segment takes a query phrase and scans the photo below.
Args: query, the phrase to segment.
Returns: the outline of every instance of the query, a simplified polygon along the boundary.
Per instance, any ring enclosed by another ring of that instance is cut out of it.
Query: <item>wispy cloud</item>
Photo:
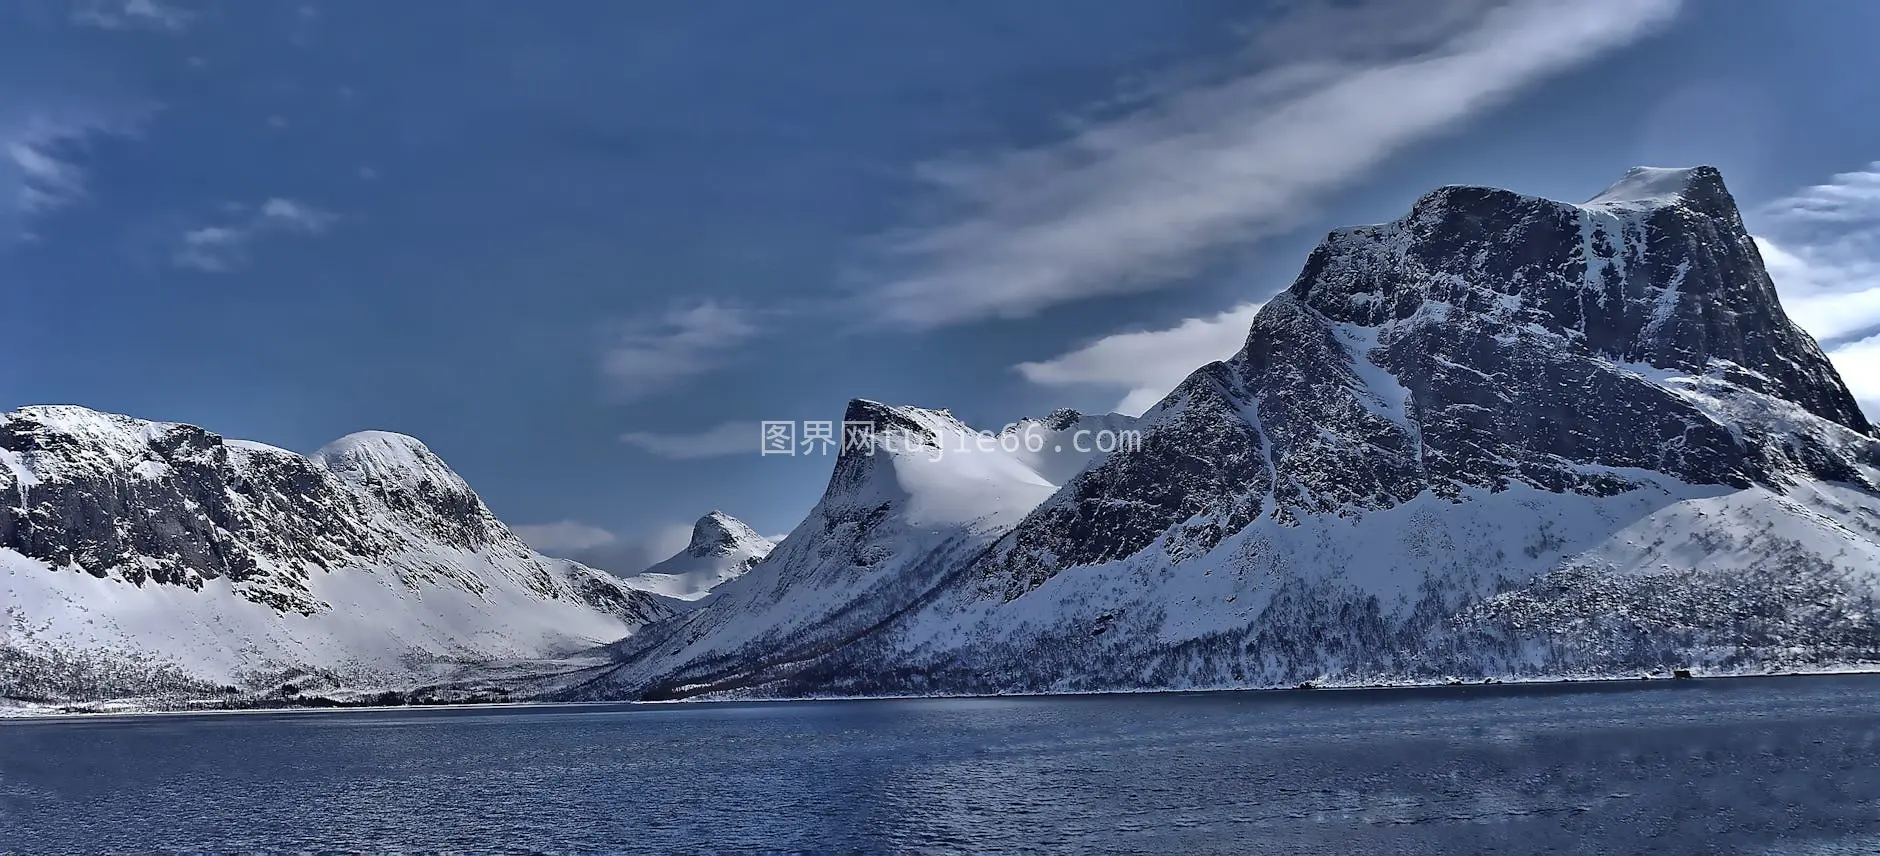
[[[1832,350],[1830,357],[1869,419],[1880,419],[1880,334],[1869,338],[1844,344]]]
[[[550,523],[513,526],[512,531],[536,550],[554,554],[585,550],[617,543],[619,537],[607,529],[577,521],[566,520]]]
[[[621,535],[602,527],[579,521],[565,520],[552,523],[517,526],[511,529],[537,552],[570,559],[623,576],[638,574],[650,566],[675,554],[687,546],[691,535],[691,525],[679,523],[659,524],[637,534]]]
[[[182,32],[188,25],[192,16],[176,7],[159,0],[86,0],[75,5],[71,20],[78,25],[114,30],[141,29],[170,32]]]
[[[1880,329],[1880,161],[1865,170],[1836,174],[1825,183],[1809,187],[1760,207],[1756,214],[1765,221],[1764,236],[1758,238],[1759,247],[1789,315],[1827,345]]]
[[[246,232],[224,227],[205,227],[186,232],[173,256],[173,262],[179,266],[212,272],[223,272],[233,269],[237,261],[243,258],[243,246],[248,238]]]
[[[736,349],[758,333],[752,311],[709,301],[667,311],[657,317],[618,324],[613,331],[599,365],[611,391],[620,400],[635,400],[670,388],[678,383],[720,367],[731,358]]]
[[[1045,361],[1020,363],[1016,368],[1029,382],[1045,385],[1091,385],[1128,390],[1114,410],[1134,416],[1145,412],[1199,366],[1234,355],[1244,343],[1251,323],[1261,304],[1248,302],[1212,316],[1189,318],[1168,329],[1114,333],[1073,351]]]
[[[7,154],[17,172],[20,185],[16,202],[21,211],[31,213],[55,206],[78,196],[83,188],[78,168],[52,156],[29,138],[12,142],[7,145]]]
[[[1763,221],[1757,243],[1789,317],[1820,340],[1832,360],[1869,415],[1880,414],[1880,161],[1862,170],[1833,175],[1827,182],[1809,187],[1760,207],[1754,214]]]
[[[760,423],[731,421],[697,433],[677,434],[646,432],[628,432],[619,436],[622,442],[638,447],[658,456],[678,460],[720,457],[754,452],[759,449]]]
[[[1824,343],[1832,343],[1880,326],[1880,244],[1863,250],[1859,240],[1841,239],[1814,245],[1803,240],[1780,243],[1761,236],[1756,241],[1770,273],[1780,292],[1786,314]]]
[[[317,234],[326,230],[334,220],[333,215],[323,212],[291,199],[279,198],[269,198],[260,208],[260,224],[305,234]]]
[[[952,218],[893,236],[886,246],[885,284],[867,294],[876,315],[898,325],[932,327],[990,317],[1020,317],[1056,303],[1156,287],[1201,264],[1214,250],[1294,225],[1316,199],[1366,174],[1394,153],[1454,126],[1540,80],[1649,33],[1675,16],[1678,0],[1518,0],[1493,6],[1465,0],[1407,13],[1399,2],[1374,2],[1340,14],[1313,13],[1280,24],[1322,33],[1316,56],[1291,55],[1272,46],[1296,43],[1270,30],[1250,50],[1263,66],[1183,88],[1159,91],[1082,127],[1057,144],[927,167],[923,172],[954,211]]]
[[[268,199],[258,206],[234,205],[228,209],[233,218],[222,224],[201,227],[184,232],[172,253],[171,260],[177,266],[207,272],[228,272],[247,263],[250,243],[269,234],[317,235],[327,230],[336,219],[334,215],[294,200],[276,197]]]
[[[10,123],[0,114],[0,246],[19,238],[32,238],[31,219],[85,198],[85,172],[71,159],[69,150],[93,134],[124,132],[129,123],[78,110],[62,110],[49,113],[36,113]]]
[[[1852,223],[1871,225],[1880,222],[1880,161],[1876,161],[1863,170],[1836,174],[1826,183],[1811,186],[1769,204],[1766,210],[1773,215],[1791,221],[1843,224]]]

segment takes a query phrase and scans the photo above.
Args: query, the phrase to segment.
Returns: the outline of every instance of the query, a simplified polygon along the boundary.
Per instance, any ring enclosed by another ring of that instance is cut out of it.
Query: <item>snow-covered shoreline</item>
[[[1034,700],[1061,698],[1218,695],[1457,690],[1583,689],[1598,692],[1627,687],[1648,688],[1709,682],[1795,678],[1880,676],[1880,662],[1800,671],[1695,674],[1683,679],[1666,673],[1631,676],[1530,677],[1495,678],[1470,681],[1354,683],[1314,683],[1308,687],[1211,687],[983,694],[885,695],[777,697],[703,697],[655,700],[579,701],[448,702],[402,705],[313,704],[241,708],[136,708],[133,700],[95,703],[112,709],[68,710],[75,705],[0,704],[0,724],[163,717],[230,716],[262,714],[367,713],[545,708],[574,711],[598,708],[677,708],[739,705],[909,701]]]

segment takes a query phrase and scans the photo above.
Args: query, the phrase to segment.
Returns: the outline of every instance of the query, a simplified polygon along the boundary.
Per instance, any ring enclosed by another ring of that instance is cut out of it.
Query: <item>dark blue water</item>
[[[1681,682],[1557,691],[1503,687],[1419,691],[1317,692],[683,706],[542,707],[134,717],[0,722],[0,851],[25,853],[500,852],[535,853],[709,852],[1576,853],[1844,853],[1880,851],[1880,677]]]

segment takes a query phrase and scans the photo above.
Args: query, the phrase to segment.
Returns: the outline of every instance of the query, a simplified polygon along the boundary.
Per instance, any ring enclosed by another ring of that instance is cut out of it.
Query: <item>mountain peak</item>
[[[740,520],[719,510],[714,510],[695,521],[686,553],[692,556],[702,558],[749,550],[755,546],[774,546],[766,539]]]
[[[1074,425],[1084,418],[1084,414],[1074,408],[1059,408],[1048,414],[1040,423],[1053,430],[1061,430]]]
[[[935,423],[957,423],[948,410],[933,410],[910,406],[896,406],[868,399],[857,398],[851,400],[845,409],[843,420],[847,423],[870,423],[877,433],[892,431],[899,432],[904,431],[923,436],[931,436]]]
[[[386,431],[369,430],[352,433],[328,443],[311,456],[314,461],[343,480],[357,484],[373,482],[393,483],[415,488],[428,481],[440,488],[448,488],[454,491],[470,491],[467,483],[424,443],[412,436]]]
[[[1384,344],[1430,324],[1466,324],[1494,333],[1475,346],[1504,352],[1529,339],[1568,352],[1703,376],[1728,371],[1749,389],[1798,404],[1811,413],[1865,434],[1872,430],[1816,343],[1785,317],[1776,290],[1717,169],[1703,166],[1680,169],[1638,168],[1582,206],[1491,188],[1448,187],[1422,197],[1408,215],[1390,223],[1334,231],[1314,250],[1290,292],[1314,312],[1332,321],[1374,330]]]
[[[1701,165],[1692,167],[1674,168],[1640,166],[1631,168],[1622,178],[1584,204],[1588,206],[1611,205],[1632,205],[1655,206],[1675,204],[1681,201],[1703,203],[1729,197],[1720,172],[1714,166]]]
[[[1741,223],[1735,202],[1725,186],[1720,171],[1711,165],[1687,167],[1634,167],[1600,193],[1580,204],[1544,198],[1498,187],[1462,184],[1446,185],[1427,192],[1413,204],[1409,215],[1392,226],[1423,222],[1439,232],[1453,232],[1458,223],[1452,213],[1460,211],[1485,220],[1484,228],[1499,228],[1506,221],[1526,218],[1537,212],[1569,213],[1576,209],[1609,214],[1646,214],[1659,209],[1682,208]],[[1333,234],[1374,235],[1382,226],[1367,226],[1336,230]]]
[[[348,434],[325,445],[311,456],[315,459],[340,464],[352,461],[411,467],[423,466],[438,458],[423,442],[412,436],[387,431],[367,430]]]
[[[343,483],[370,494],[390,508],[411,516],[412,521],[443,543],[472,548],[515,538],[503,528],[469,484],[421,441],[407,435],[384,431],[363,431],[347,435],[324,446],[310,457],[314,463]]]
[[[626,585],[634,589],[682,601],[695,602],[703,600],[720,585],[743,575],[769,555],[777,545],[736,518],[717,509],[696,520],[688,547],[638,574],[624,579]]]
[[[189,424],[149,421],[72,406],[41,406],[0,415],[0,575],[10,576],[5,605],[20,611],[17,633],[0,646],[8,651],[66,648],[79,662],[105,664],[76,690],[135,693],[257,681],[280,668],[383,688],[385,681],[421,680],[419,661],[545,656],[614,639],[670,611],[660,602],[576,565],[551,566],[510,534],[448,468],[415,439],[383,432],[365,432],[337,440],[313,458],[256,443],[231,440]]]
[[[878,457],[891,457],[893,452],[915,449],[932,449],[946,436],[975,434],[975,430],[964,424],[948,410],[891,405],[867,399],[856,398],[850,401],[844,412],[842,434],[836,438],[839,443],[838,472],[862,468],[860,461]],[[873,443],[852,442],[847,435],[848,425],[866,425],[873,438]]]

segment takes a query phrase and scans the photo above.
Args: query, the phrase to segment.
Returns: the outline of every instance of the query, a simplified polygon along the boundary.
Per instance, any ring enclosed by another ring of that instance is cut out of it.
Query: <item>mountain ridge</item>
[[[323,641],[377,663],[314,663],[336,685],[396,671],[386,651],[428,662],[434,688],[561,700],[1095,691],[1423,682],[1490,677],[1609,677],[1693,667],[1724,673],[1880,662],[1880,438],[1817,343],[1790,321],[1719,172],[1638,168],[1580,205],[1468,185],[1434,189],[1389,223],[1332,230],[1308,256],[1292,285],[1259,309],[1237,354],[1198,368],[1140,418],[1061,411],[982,433],[946,411],[853,399],[843,421],[872,423],[877,442],[843,446],[815,508],[776,546],[721,511],[704,515],[662,579],[621,580],[528,550],[422,442],[378,431],[349,435],[309,457],[176,425],[50,407],[0,415],[0,518],[0,554],[11,596],[44,607],[37,630],[16,615],[0,654],[44,664],[46,630],[73,639],[97,607],[153,652],[176,627],[123,627],[113,598],[125,592],[214,594],[166,601],[187,629],[239,615],[249,651],[305,652],[308,641],[271,634],[283,615],[322,619],[391,599],[394,633]],[[533,629],[480,636],[479,614],[498,601],[520,607]],[[233,650],[193,652],[217,679],[256,681]],[[401,592],[422,592],[449,631],[418,621]],[[1129,434],[1108,452],[1076,447],[1079,431]],[[678,581],[694,597],[676,610],[647,590]],[[116,671],[176,683],[176,673],[115,659]]]
[[[922,579],[862,619],[844,615],[754,647],[755,631],[629,663],[574,694],[658,697],[1067,691],[1443,680],[1456,675],[1587,675],[1697,664],[1716,669],[1759,669],[1822,657],[1837,662],[1880,660],[1880,623],[1856,606],[1874,592],[1880,559],[1880,441],[1818,345],[1789,321],[1719,172],[1705,168],[1635,171],[1580,206],[1486,187],[1440,187],[1389,224],[1333,230],[1308,257],[1295,283],[1259,310],[1239,354],[1198,369],[1143,417],[1141,445],[1091,462],[1012,523],[903,580]],[[858,479],[838,460],[824,503],[856,499]],[[910,497],[895,505],[852,504],[903,520]],[[786,579],[796,558],[781,554],[768,568]],[[693,622],[762,620],[707,611]],[[1684,589],[1689,609],[1653,601]]]
[[[428,681],[439,664],[560,655],[616,639],[671,612],[662,602],[581,564],[544,558],[522,544],[456,473],[414,438],[383,432],[352,434],[307,457],[260,443],[228,440],[192,425],[146,421],[69,405],[24,407],[0,416],[0,563],[4,567],[6,631],[0,645],[0,680],[31,696],[57,697],[61,685],[87,693],[139,694],[153,675],[190,675],[195,685],[264,688],[280,674],[320,673],[334,689]]]

